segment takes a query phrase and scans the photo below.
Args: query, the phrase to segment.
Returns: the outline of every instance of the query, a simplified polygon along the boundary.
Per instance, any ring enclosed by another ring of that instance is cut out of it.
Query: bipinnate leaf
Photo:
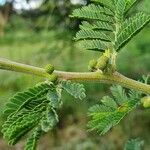
[[[84,49],[96,51],[103,52],[107,49],[115,49],[113,50],[118,51],[120,50],[136,35],[149,23],[150,19],[150,15],[141,12],[137,13],[132,17],[127,17],[127,12],[136,4],[137,0],[92,0],[92,3],[88,5],[78,9],[75,9],[72,14],[72,17],[76,17],[83,20],[81,26],[80,24],[80,29],[76,34],[75,40],[79,41],[80,44]]]
[[[57,108],[59,108],[61,103],[61,88],[57,86],[50,82],[44,82],[37,85],[32,88],[30,88],[24,92],[17,93],[10,101],[6,106],[5,114],[7,115],[7,119],[4,123],[2,128],[2,132],[4,137],[8,142],[11,146],[15,144],[24,136],[29,133],[29,135],[25,148],[25,150],[35,150],[37,145],[37,143],[42,133],[48,132],[48,131],[53,129],[54,127],[58,122]]]
[[[139,101],[140,100],[134,97],[126,96],[123,89],[122,90],[120,86],[113,86],[113,88],[111,88],[113,96],[114,96],[113,98],[106,96],[108,97],[103,97],[100,103],[93,106],[89,109],[89,115],[91,118],[91,119],[88,124],[88,127],[90,131],[96,130],[96,131],[102,135],[106,133],[108,131],[114,126],[118,124],[125,116],[126,115],[138,105]],[[119,94],[116,94],[117,93]]]

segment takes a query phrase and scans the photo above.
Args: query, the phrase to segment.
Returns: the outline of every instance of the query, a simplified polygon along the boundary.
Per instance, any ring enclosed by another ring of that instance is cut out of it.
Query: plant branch
[[[102,73],[102,72],[82,72],[71,72],[59,71],[55,70],[54,73],[55,74],[59,77],[59,79],[73,80],[76,81],[92,81],[104,83],[111,84],[118,84],[124,87],[133,89],[138,90],[144,92],[142,93],[150,94],[150,85],[145,84],[131,79],[124,76],[117,72],[115,72],[112,74],[111,75]],[[28,65],[23,64],[21,63],[17,63],[6,59],[0,58],[0,69],[4,70],[8,70],[12,71],[25,73],[47,78],[50,76],[48,75],[50,74],[46,73],[45,69]]]

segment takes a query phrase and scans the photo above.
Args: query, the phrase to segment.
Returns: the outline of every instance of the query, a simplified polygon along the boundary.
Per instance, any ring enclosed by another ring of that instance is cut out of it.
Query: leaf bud
[[[58,80],[58,76],[54,74],[53,74],[48,77],[49,81],[50,81],[54,83]]]
[[[146,96],[141,99],[141,103],[144,105],[142,106],[146,108],[150,107],[150,96]]]
[[[97,66],[97,61],[94,59],[93,59],[89,61],[88,70],[91,71],[95,70],[96,64]]]

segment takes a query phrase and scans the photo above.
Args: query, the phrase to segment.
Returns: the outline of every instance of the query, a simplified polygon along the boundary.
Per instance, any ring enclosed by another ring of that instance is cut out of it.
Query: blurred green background
[[[41,67],[43,67],[48,63],[52,63],[57,70],[76,71],[87,71],[87,66],[90,59],[97,58],[99,54],[96,52],[83,50],[80,46],[73,41],[73,37],[78,29],[79,20],[69,18],[69,14],[71,14],[72,10],[88,3],[88,0],[7,0],[0,0],[0,57],[16,61]],[[56,129],[43,137],[40,141],[39,146],[39,150],[122,150],[124,144],[128,138],[132,138],[139,137],[145,141],[144,150],[150,150],[150,110],[148,109],[139,108],[127,116],[119,125],[114,128],[106,135],[101,137],[95,133],[90,133],[86,131],[86,125],[88,120],[87,113],[88,107],[99,101],[102,96],[109,93],[109,86],[107,85],[94,83],[87,83],[85,84],[87,95],[87,99],[82,101],[75,100],[64,92],[63,99],[64,103],[63,107],[60,111],[60,121]],[[150,25],[149,25],[137,36],[119,53],[117,63],[119,71],[123,74],[134,79],[140,79],[142,75],[150,74]],[[17,73],[4,71],[0,70],[0,128],[5,118],[2,113],[6,103],[13,94],[34,85],[43,79],[33,76]],[[0,150],[23,150],[24,140],[22,141],[14,147],[10,147],[2,138],[2,134],[0,134]],[[133,9],[132,13],[141,10],[150,13],[150,4],[149,0],[139,1],[139,6]]]

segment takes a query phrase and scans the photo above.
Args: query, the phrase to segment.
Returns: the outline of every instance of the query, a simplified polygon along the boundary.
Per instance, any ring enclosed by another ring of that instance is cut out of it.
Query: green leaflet
[[[132,140],[128,140],[125,145],[124,150],[142,150],[142,146],[144,145],[144,141],[140,139],[130,139]]]
[[[131,39],[132,38],[142,30],[145,26],[146,25],[148,24],[150,20],[150,16],[140,12],[141,13],[138,13],[133,17],[128,18],[130,19],[126,19],[119,32],[118,31],[117,39],[115,43],[116,50],[118,51],[130,41]]]
[[[104,134],[114,126],[120,122],[126,114],[127,114],[137,106],[139,102],[139,99],[136,98],[131,96],[132,97],[128,96],[128,98],[123,91],[125,91],[119,86],[113,86],[115,87],[111,88],[114,99],[110,97],[103,97],[100,104],[97,104],[89,109],[89,116],[92,118],[90,122],[89,120],[88,127],[90,131],[91,131],[95,130],[102,135]],[[114,92],[119,92],[119,93],[114,95]]]
[[[81,99],[85,98],[86,97],[85,90],[83,84],[76,83],[72,83],[71,81],[62,80],[64,81],[61,81],[61,85],[63,89],[71,95],[78,99],[78,98]]]

